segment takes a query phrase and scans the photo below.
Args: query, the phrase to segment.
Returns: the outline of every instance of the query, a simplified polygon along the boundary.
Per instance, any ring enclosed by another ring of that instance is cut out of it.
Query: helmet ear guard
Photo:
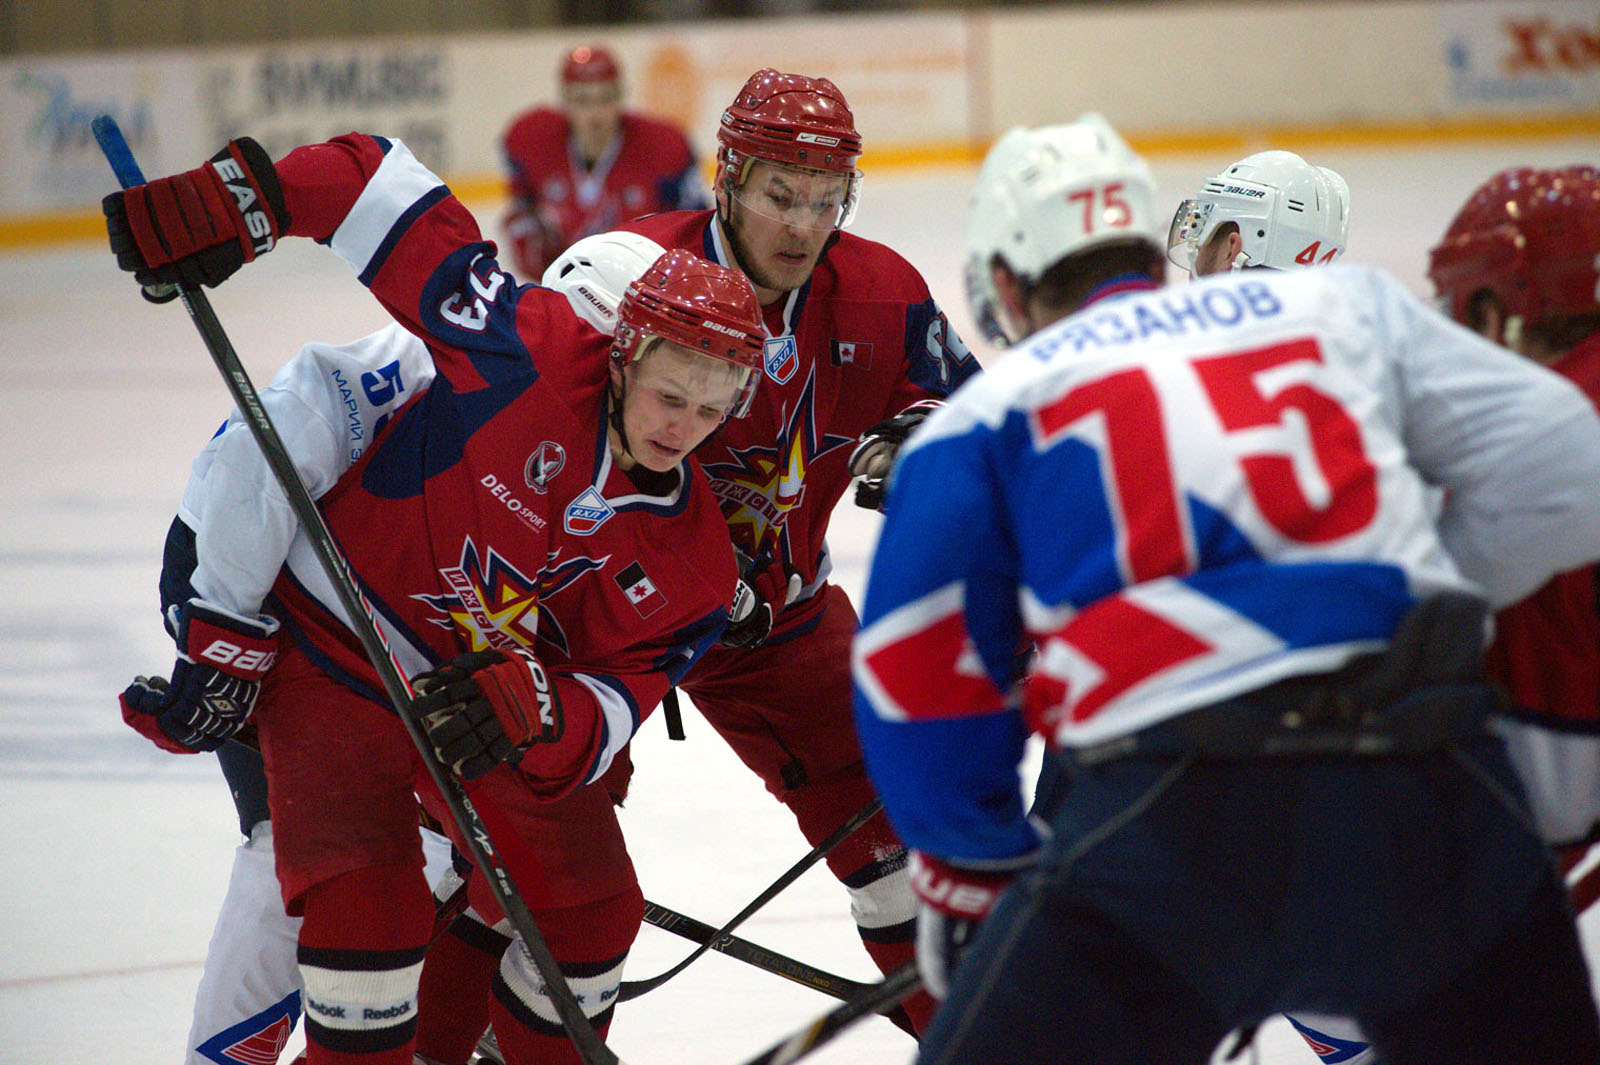
[[[765,334],[760,307],[751,284],[743,274],[702,259],[683,249],[673,249],[660,256],[640,277],[626,288],[618,308],[615,341],[611,349],[612,363],[621,369],[643,355],[648,337],[658,337],[706,357],[729,363],[742,370],[740,387],[727,415],[739,418],[749,411],[761,373]]]
[[[992,280],[991,265],[997,258],[1026,285],[1036,282],[1052,265],[1073,254],[1107,245],[1140,241],[1159,251],[1154,179],[1148,167],[1098,113],[1088,113],[1071,123],[1034,129],[1014,128],[996,141],[980,168],[969,203],[965,276],[969,307],[975,322],[990,341],[1002,346],[1022,338],[1021,323],[1011,322]]]

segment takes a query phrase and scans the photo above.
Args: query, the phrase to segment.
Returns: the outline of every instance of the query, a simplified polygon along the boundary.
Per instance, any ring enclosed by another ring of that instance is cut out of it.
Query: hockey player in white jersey
[[[1274,150],[1248,155],[1205,182],[1199,192],[1179,205],[1168,229],[1167,258],[1196,277],[1245,268],[1290,269],[1333,262],[1345,251],[1349,220],[1349,193],[1347,181],[1331,169],[1310,164],[1293,152]]]
[[[269,1065],[280,1054],[301,1014],[301,981],[295,953],[300,919],[285,914],[275,871],[264,771],[257,751],[230,743],[219,751],[246,840],[238,847],[227,890],[208,949],[186,1049],[185,1065]],[[252,615],[266,598],[298,530],[298,522],[240,413],[235,410],[196,458],[166,547],[162,579],[163,608],[197,596],[236,615]],[[395,412],[428,389],[436,370],[424,342],[396,323],[343,346],[309,342],[261,391],[261,399],[312,498],[319,498],[350,468]],[[543,284],[564,293],[577,314],[603,333],[614,333],[616,306],[625,287],[663,252],[656,242],[631,233],[609,233],[580,240],[549,267]],[[423,828],[428,878],[442,903],[456,885],[448,839]],[[206,514],[224,514],[225,540]]]
[[[1557,573],[1600,557],[1600,417],[1573,386],[1446,321],[1381,272],[1356,267],[1231,273],[1166,290],[1150,172],[1101,118],[1089,116],[1067,126],[1006,134],[981,168],[970,209],[967,279],[975,317],[996,340],[1023,343],[959,392],[908,441],[894,474],[854,655],[858,725],[875,783],[898,830],[918,854],[919,968],[946,1000],[918,1052],[921,1065],[1204,1063],[1227,1034],[1280,1011],[1309,1010],[1357,1018],[1389,1065],[1600,1061],[1600,1028],[1569,911],[1490,719],[1497,697],[1481,679],[1485,616]],[[1015,771],[1029,730],[1044,735],[1068,782],[1044,832],[1025,819]],[[1039,651],[1021,676],[1014,651],[1029,640]],[[1447,490],[1435,517],[1430,490]]]
[[[1246,156],[1206,181],[1197,194],[1179,204],[1169,227],[1166,252],[1170,261],[1198,278],[1230,270],[1251,269],[1293,270],[1336,261],[1347,248],[1350,206],[1348,183],[1335,170],[1311,164],[1295,153],[1275,149]],[[1357,1024],[1345,1018],[1300,1014],[1287,1018],[1324,1065],[1375,1065],[1376,1059]]]

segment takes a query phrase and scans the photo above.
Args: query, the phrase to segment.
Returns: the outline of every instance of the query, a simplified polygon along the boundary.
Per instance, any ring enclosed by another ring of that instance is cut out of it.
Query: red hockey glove
[[[111,248],[121,267],[147,288],[171,284],[215,287],[248,261],[272,249],[291,221],[273,162],[257,142],[247,137],[231,141],[206,164],[196,169],[113,193],[102,200]],[[150,298],[163,303],[169,296]]]
[[[496,650],[462,654],[450,664],[415,678],[414,686],[420,696],[412,706],[437,755],[465,781],[477,779],[504,762],[517,767],[534,745],[559,743],[565,732],[563,709],[549,674],[537,657],[522,651],[509,658]]]
[[[123,721],[165,750],[180,754],[215,750],[243,728],[255,704],[261,681],[275,660],[277,621],[269,617],[244,617],[197,599],[172,608],[169,622],[180,650],[170,683],[164,679],[139,677],[120,695]]]
[[[947,997],[951,975],[996,901],[1017,874],[1037,860],[1035,853],[986,869],[963,867],[913,850],[912,855],[912,889],[918,900],[916,959],[925,989],[938,1000]]]
[[[887,479],[892,470],[896,454],[909,435],[932,413],[943,405],[940,400],[923,400],[908,407],[893,417],[877,423],[862,433],[849,461],[849,469],[852,476],[862,478],[856,485],[855,504],[865,509],[881,511],[884,501]]]

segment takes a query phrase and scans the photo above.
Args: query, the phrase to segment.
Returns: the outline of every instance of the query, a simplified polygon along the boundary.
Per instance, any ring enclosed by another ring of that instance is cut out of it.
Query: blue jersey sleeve
[[[1003,859],[1035,849],[1038,840],[1024,816],[1018,769],[1028,731],[1012,697],[1023,632],[1016,600],[1017,559],[1005,522],[994,432],[983,426],[946,436],[937,428],[949,420],[935,417],[929,436],[903,455],[890,492],[885,522],[874,560],[854,655],[857,724],[869,769],[894,823],[910,846],[941,856],[969,860]]]

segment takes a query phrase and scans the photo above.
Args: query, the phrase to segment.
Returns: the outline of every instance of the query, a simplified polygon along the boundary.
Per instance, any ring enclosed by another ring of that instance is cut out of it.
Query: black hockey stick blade
[[[710,941],[729,933],[802,875],[881,810],[881,801],[874,798],[786,871],[731,919],[701,942],[701,946],[670,969],[653,977],[635,981],[623,981],[619,993],[620,1000],[630,1000],[660,986],[683,970],[713,947]]]
[[[619,1065],[619,1061],[588,1021],[566,981],[462,785],[440,761],[412,711],[413,692],[384,639],[342,553],[305,485],[244,367],[202,290],[183,284],[177,291],[305,534],[406,731],[462,833],[469,854],[486,877],[493,896],[518,933],[518,939],[544,981],[548,995],[584,1065]],[[114,118],[102,114],[91,121],[91,130],[123,188],[144,183],[144,178]]]
[[[898,1004],[921,988],[921,979],[914,964],[908,963],[888,976],[884,981],[869,986],[865,992],[829,1012],[742,1065],[787,1065],[800,1060],[830,1042],[863,1018]]]

